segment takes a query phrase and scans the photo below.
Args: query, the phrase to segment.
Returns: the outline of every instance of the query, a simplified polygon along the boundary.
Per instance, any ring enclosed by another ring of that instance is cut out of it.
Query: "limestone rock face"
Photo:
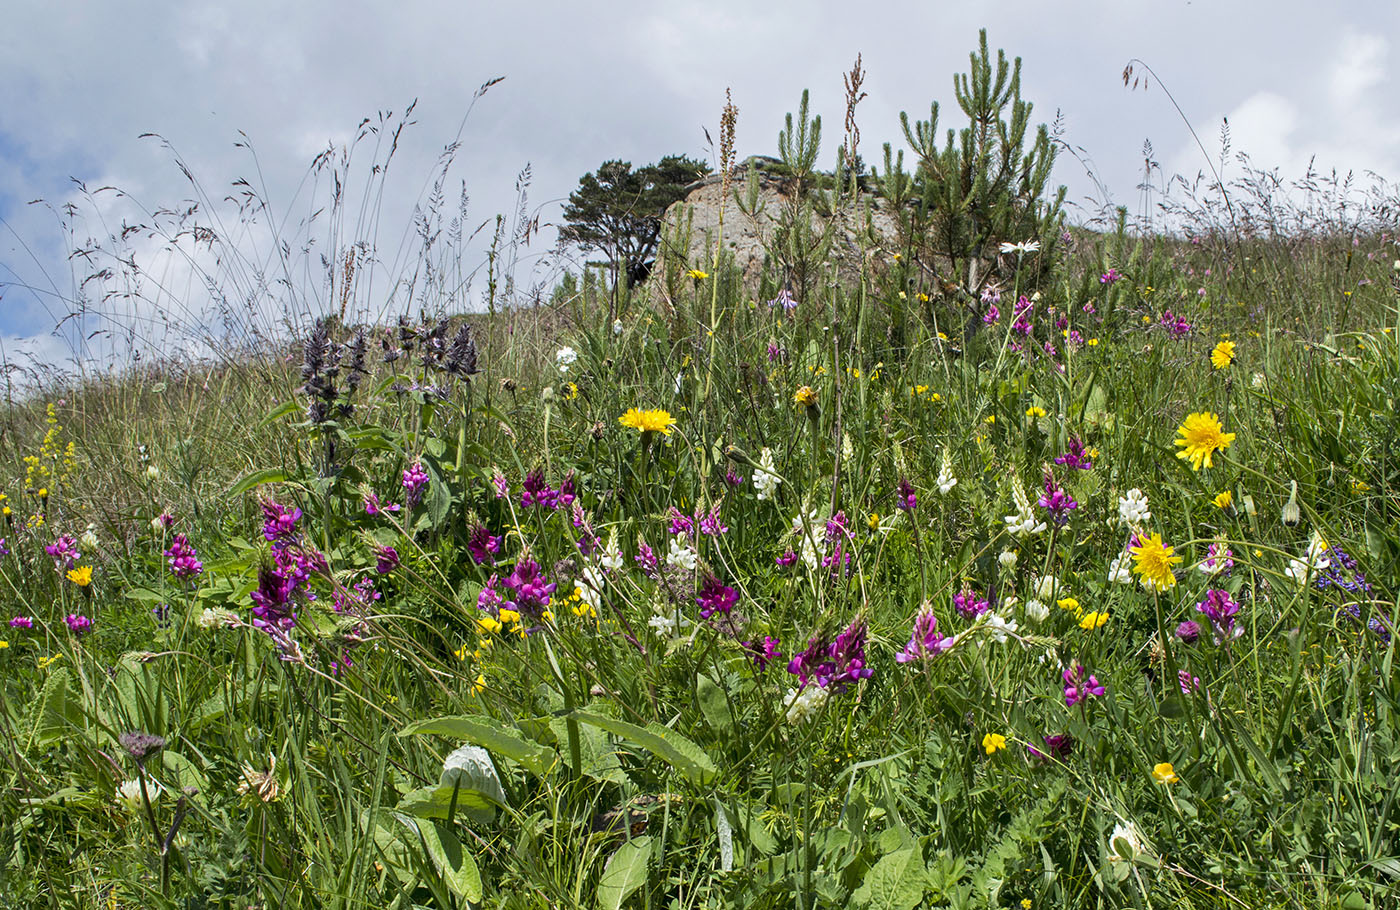
[[[794,182],[774,172],[775,158],[752,157],[738,165],[731,182],[731,197],[722,201],[722,177],[713,174],[691,185],[685,199],[670,206],[663,217],[663,237],[683,236],[683,229],[688,222],[690,235],[684,249],[664,249],[663,255],[684,257],[690,267],[708,270],[713,266],[714,242],[718,235],[721,201],[725,203],[723,246],[741,272],[745,288],[756,288],[762,274],[768,247],[776,242],[776,228],[780,217],[794,205]],[[862,252],[879,261],[900,248],[896,225],[885,201],[868,193],[835,215],[835,235],[828,261],[835,265],[842,280],[859,276]],[[757,211],[751,215],[741,210],[732,193],[743,195],[750,168],[757,170],[760,190]],[[823,231],[833,216],[818,209],[813,221],[813,231]]]

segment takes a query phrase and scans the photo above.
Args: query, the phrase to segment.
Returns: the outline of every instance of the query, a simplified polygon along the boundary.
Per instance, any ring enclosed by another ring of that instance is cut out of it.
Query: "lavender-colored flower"
[[[526,556],[519,561],[505,581],[506,586],[512,591],[517,611],[538,619],[550,602],[550,596],[558,585],[549,582],[540,572],[538,563]]]
[[[990,325],[998,322],[1000,313],[998,307],[994,304],[989,304],[986,311],[982,317],[983,323]]]
[[[170,571],[176,578],[184,580],[196,577],[202,573],[203,566],[194,547],[190,544],[183,533],[176,533],[173,538],[171,545],[163,554],[167,557]]]
[[[1174,338],[1179,338],[1183,337],[1191,332],[1192,326],[1184,317],[1174,316],[1169,309],[1162,313],[1158,323]]]
[[[700,515],[699,526],[701,533],[708,536],[718,536],[728,532],[729,528],[723,524],[720,518],[721,503],[715,503],[708,512]]]
[[[1185,644],[1194,644],[1199,638],[1201,630],[1199,624],[1191,620],[1180,622],[1177,627],[1175,633],[1178,639]]]
[[[499,580],[498,575],[493,573],[478,596],[477,603],[478,609],[489,614],[494,617],[498,616],[501,608],[504,604],[505,600],[496,587]]]
[[[139,731],[128,731],[119,735],[118,742],[137,764],[143,764],[153,754],[165,747],[165,740],[160,736]]]
[[[1087,670],[1082,665],[1076,664],[1072,667],[1061,672],[1065,684],[1064,689],[1064,696],[1067,707],[1071,707],[1090,697],[1102,697],[1105,693],[1105,689],[1093,675],[1088,675],[1086,680]]]
[[[1067,451],[1054,459],[1054,463],[1080,470],[1089,470],[1093,469],[1093,463],[1087,450],[1082,441],[1077,437],[1071,436],[1068,442]]]
[[[376,572],[382,575],[387,574],[395,570],[401,563],[400,555],[393,546],[377,546],[374,551],[376,562]]]
[[[1316,586],[1322,590],[1333,588],[1353,594],[1370,594],[1373,588],[1366,580],[1365,575],[1357,570],[1357,561],[1340,546],[1334,546],[1326,550],[1325,558],[1328,564],[1327,568],[1320,571],[1317,577]]]
[[[1211,622],[1216,634],[1217,643],[1237,636],[1243,633],[1243,628],[1236,625],[1235,617],[1239,609],[1239,604],[1233,600],[1228,592],[1220,589],[1209,589],[1205,600],[1198,603],[1197,610],[1205,615]]]
[[[1232,557],[1232,551],[1222,543],[1217,542],[1209,545],[1206,559],[1199,564],[1198,570],[1204,574],[1212,576],[1222,574],[1228,575],[1234,564]]]
[[[493,475],[491,481],[497,499],[502,499],[507,497],[509,493],[509,486],[506,477],[497,470]]]
[[[916,614],[910,639],[906,646],[895,658],[898,663],[905,663],[933,658],[950,648],[955,640],[951,637],[940,636],[937,629],[937,620],[931,604],[925,603]]]
[[[1057,484],[1051,472],[1047,469],[1044,475],[1045,492],[1038,500],[1037,504],[1048,511],[1053,522],[1058,526],[1062,527],[1069,522],[1069,512],[1079,507],[1077,501],[1063,488]]]
[[[743,648],[753,662],[758,671],[763,672],[771,662],[783,660],[784,655],[779,649],[780,639],[765,634],[762,644],[750,641],[742,643]]]
[[[65,621],[72,634],[81,636],[91,631],[92,623],[90,619],[84,615],[76,614],[69,614],[65,617]]]
[[[635,561],[647,577],[654,579],[658,576],[660,569],[660,561],[651,547],[644,540],[638,539],[639,551]]]
[[[994,305],[1001,301],[1001,294],[999,288],[993,285],[989,285],[981,290],[980,301],[985,304],[994,309]]]
[[[349,613],[360,614],[371,606],[373,602],[380,600],[383,595],[374,589],[374,579],[370,576],[365,576],[356,582],[351,589],[338,588],[334,593],[332,607],[336,613]]]
[[[850,537],[849,526],[849,521],[843,509],[834,514],[825,524],[825,535],[828,542]]]
[[[470,557],[478,564],[494,564],[494,558],[499,552],[502,541],[502,537],[491,535],[485,526],[477,524],[468,535],[466,544]]]
[[[61,535],[51,544],[45,546],[45,551],[54,561],[56,570],[63,571],[75,568],[81,557],[76,538],[71,535]]]
[[[10,555],[11,551],[4,537],[0,537],[0,556],[6,556]]]
[[[738,593],[732,588],[725,585],[717,578],[711,575],[706,580],[697,594],[696,601],[701,608],[700,612],[701,618],[708,619],[716,613],[729,614],[738,601]]]
[[[769,307],[780,307],[785,310],[789,311],[794,309],[799,305],[788,288],[782,288],[774,299],[767,301]]]
[[[1178,680],[1180,689],[1183,694],[1190,694],[1200,691],[1201,684],[1199,677],[1194,677],[1185,669],[1178,670]]]
[[[13,629],[33,629],[33,621],[32,617],[17,615],[9,619],[9,626]]]
[[[905,477],[901,477],[897,485],[896,500],[896,507],[901,510],[912,512],[917,506],[917,496],[914,487]]]
[[[1100,276],[1099,280],[1102,285],[1111,285],[1121,279],[1122,275],[1115,268],[1111,267],[1108,271],[1104,273]]]
[[[268,498],[260,503],[264,518],[263,537],[277,549],[299,541],[297,526],[303,514],[300,508],[288,508]]]
[[[402,471],[402,486],[406,493],[407,499],[410,506],[419,502],[429,482],[429,477],[420,460]]]
[[[728,486],[737,488],[744,483],[743,477],[737,473],[733,466],[728,466],[724,480]],[[4,542],[1,538],[0,542]]]

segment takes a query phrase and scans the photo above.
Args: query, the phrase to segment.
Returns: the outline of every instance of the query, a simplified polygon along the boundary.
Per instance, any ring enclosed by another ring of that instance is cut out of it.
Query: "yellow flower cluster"
[[[664,409],[639,410],[635,408],[631,408],[619,418],[619,423],[642,433],[661,431],[664,435],[669,436],[677,421]]]

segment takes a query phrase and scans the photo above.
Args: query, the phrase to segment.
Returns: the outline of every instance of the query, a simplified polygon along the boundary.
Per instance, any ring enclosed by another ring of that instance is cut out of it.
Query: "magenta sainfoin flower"
[[[497,499],[502,499],[507,497],[509,493],[509,485],[505,476],[498,470],[493,474],[491,481]]]
[[[825,634],[819,633],[809,638],[808,647],[792,658],[788,665],[788,672],[798,677],[802,689],[812,682],[839,695],[851,684],[874,674],[865,664],[864,648],[867,634],[867,627],[863,619],[858,618],[833,640],[828,640]]]
[[[260,503],[264,518],[263,535],[275,550],[299,540],[297,525],[303,514],[299,508],[288,508],[268,498]]]
[[[1122,275],[1115,268],[1110,267],[1108,271],[1102,274],[1099,279],[1100,283],[1104,285],[1110,285],[1121,279]]]
[[[1087,675],[1087,669],[1078,663],[1072,667],[1061,672],[1064,682],[1064,696],[1067,707],[1072,707],[1089,697],[1102,697],[1105,693],[1105,689],[1093,675]]]
[[[693,535],[694,529],[693,519],[673,506],[667,511],[670,522],[668,531],[672,535],[679,535],[689,537]]]
[[[1178,677],[1179,685],[1183,694],[1189,694],[1200,691],[1201,687],[1201,683],[1199,677],[1194,677],[1185,669],[1178,670]]]
[[[493,573],[477,597],[477,608],[495,617],[499,615],[499,611],[505,600],[496,587],[499,580],[498,575]]]
[[[1067,759],[1072,753],[1074,745],[1073,735],[1066,733],[1043,736],[1043,740],[1048,750],[1048,755],[1033,747],[1027,746],[1028,751],[1034,758],[1045,760],[1051,756],[1061,760]]]
[[[72,633],[76,635],[84,635],[91,631],[92,623],[90,619],[84,615],[72,614],[68,614],[65,618],[65,622]]]
[[[899,510],[912,511],[917,507],[917,496],[914,488],[907,478],[901,477],[897,485],[896,506]]]
[[[646,541],[639,538],[638,545],[639,551],[634,561],[648,578],[657,578],[660,568],[660,561],[653,550]]]
[[[555,508],[568,509],[573,505],[577,496],[576,484],[573,470],[570,470],[563,479],[556,495]]]
[[[423,464],[419,461],[402,471],[402,486],[405,491],[409,504],[413,505],[420,501],[424,491],[429,483],[429,478]]]
[[[33,621],[32,617],[18,615],[13,617],[9,621],[9,626],[14,629],[33,629]]]
[[[715,503],[707,513],[700,513],[699,527],[702,534],[709,536],[718,536],[728,532],[729,528],[723,524],[720,518],[721,503]]]
[[[988,304],[987,309],[982,318],[983,322],[988,325],[995,324],[999,319],[999,308],[994,304]]]
[[[478,523],[468,535],[466,544],[470,557],[478,564],[493,564],[495,555],[499,553],[502,540],[501,536],[493,536],[485,526]]]
[[[1068,492],[1057,484],[1051,472],[1047,469],[1044,475],[1045,492],[1038,500],[1037,504],[1048,511],[1053,522],[1058,526],[1064,526],[1069,520],[1069,512],[1077,508],[1078,504]]]
[[[1034,306],[1027,296],[1021,295],[1016,303],[1014,313],[1013,331],[1026,338],[1031,334],[1033,327],[1031,320],[1033,314]]]
[[[292,609],[292,597],[297,584],[293,565],[284,566],[264,564],[260,569],[258,587],[250,594],[254,604],[253,612],[253,625],[260,629],[275,628],[285,630],[295,625],[296,617]]]
[[[399,512],[401,507],[397,504],[391,503],[386,505],[381,503],[381,501],[377,494],[371,491],[365,495],[363,501],[366,514],[371,516],[375,516],[385,513]]]
[[[849,521],[843,509],[832,516],[825,524],[825,535],[828,542],[850,537]]]
[[[737,473],[738,472],[731,466],[727,468],[726,474],[724,479],[726,484],[731,487],[740,487],[744,482],[743,477]],[[0,539],[1,544],[4,539]]]
[[[1209,589],[1205,601],[1197,603],[1197,610],[1205,615],[1211,622],[1216,634],[1217,643],[1237,636],[1243,633],[1243,628],[1236,625],[1235,617],[1239,610],[1239,604],[1233,600],[1228,592],[1220,589]]]
[[[733,588],[724,585],[716,576],[710,575],[697,593],[696,602],[701,607],[700,614],[702,619],[708,619],[716,613],[729,614],[738,601],[738,594]]]
[[[550,487],[546,481],[542,469],[537,468],[527,473],[523,485],[521,500],[522,507],[527,508],[537,506],[552,509],[557,509],[559,492]]]
[[[954,604],[959,613],[970,618],[988,612],[990,608],[989,600],[965,583],[962,588],[954,597]]]
[[[1199,638],[1201,629],[1198,623],[1194,621],[1189,620],[1181,622],[1177,627],[1175,634],[1179,640],[1186,644],[1194,644]]]
[[[514,593],[515,610],[538,619],[550,602],[550,596],[558,585],[549,582],[540,572],[538,563],[526,556],[520,560],[505,581],[506,586]]]
[[[377,573],[382,575],[390,573],[400,565],[401,560],[396,548],[389,546],[377,546],[374,551]]]
[[[370,576],[365,576],[355,583],[351,589],[338,588],[334,595],[332,607],[334,611],[338,613],[353,612],[357,614],[370,607],[372,603],[381,599],[382,594],[374,589],[374,579]]]
[[[1093,462],[1083,442],[1077,437],[1071,436],[1068,442],[1067,451],[1054,459],[1054,463],[1080,470],[1089,470],[1093,468]]]
[[[0,536],[0,556],[5,556],[10,555],[10,549],[5,538]]]
[[[45,552],[54,560],[55,568],[60,571],[75,568],[81,556],[76,539],[71,535],[61,535],[51,544],[45,546]]]
[[[1183,316],[1175,316],[1169,309],[1162,313],[1158,323],[1174,338],[1179,338],[1189,334],[1193,327]]]
[[[761,644],[753,641],[743,642],[742,646],[753,662],[757,670],[764,671],[770,662],[779,661],[784,657],[783,653],[779,650],[780,642],[778,638],[766,634]]]
[[[176,533],[173,538],[171,545],[163,554],[167,557],[170,571],[177,578],[182,580],[196,577],[202,573],[203,566],[194,547],[190,544],[183,533]]]
[[[781,568],[786,568],[790,567],[796,563],[798,559],[798,554],[794,551],[789,549],[775,558],[776,565]]]
[[[910,639],[903,651],[896,655],[896,662],[905,663],[932,658],[942,653],[952,646],[954,638],[939,635],[937,628],[937,621],[931,604],[925,603],[916,615]]]

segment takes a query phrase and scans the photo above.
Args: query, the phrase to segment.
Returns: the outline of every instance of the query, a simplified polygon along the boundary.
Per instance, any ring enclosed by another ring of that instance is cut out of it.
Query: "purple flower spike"
[[[420,501],[429,481],[428,475],[420,460],[402,472],[402,485],[405,491],[410,505],[416,504]]]
[[[931,604],[925,603],[916,615],[910,639],[903,651],[896,655],[896,662],[907,663],[919,660],[926,660],[937,656],[951,647],[954,641],[952,637],[940,636],[937,630],[937,621]]]
[[[702,619],[708,619],[716,613],[729,614],[737,603],[738,596],[734,589],[723,584],[715,576],[710,576],[702,586],[696,598],[696,602],[701,608],[700,614]]]
[[[196,550],[188,541],[184,533],[178,533],[173,536],[171,547],[163,552],[167,558],[170,571],[176,578],[184,580],[196,577],[202,573],[203,569],[202,562],[198,560]]]

